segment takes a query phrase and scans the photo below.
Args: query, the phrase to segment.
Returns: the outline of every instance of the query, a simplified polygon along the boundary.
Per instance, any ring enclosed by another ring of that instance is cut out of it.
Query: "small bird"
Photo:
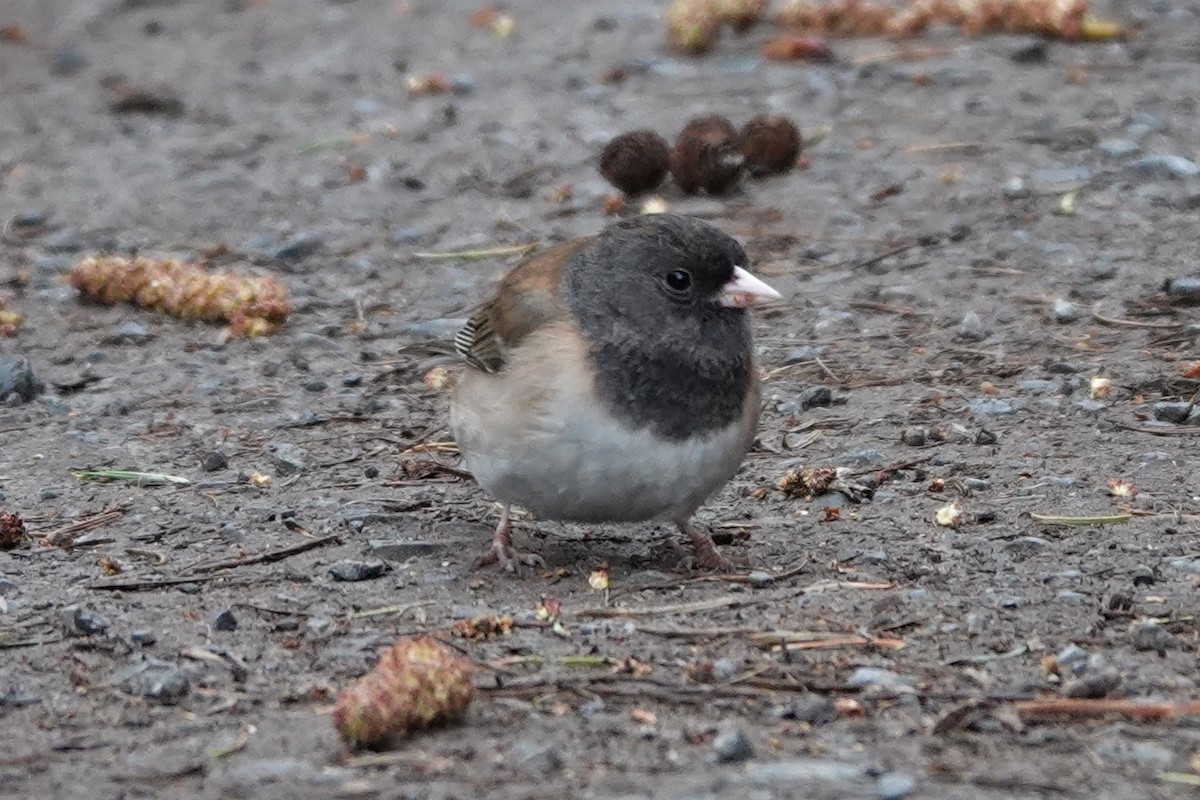
[[[491,545],[475,565],[499,564],[508,570],[545,563],[538,555],[514,550],[509,519],[511,505],[526,507],[539,518],[590,523],[665,520],[675,523],[692,543],[698,568],[729,569],[708,534],[691,519],[697,508],[735,473],[756,435],[761,393],[746,309],[779,299],[782,295],[746,270],[747,255],[735,240],[707,222],[664,213],[619,221],[596,235],[558,245],[516,266],[457,334],[454,347],[469,365],[451,397],[450,424],[466,465],[481,486],[504,505]]]

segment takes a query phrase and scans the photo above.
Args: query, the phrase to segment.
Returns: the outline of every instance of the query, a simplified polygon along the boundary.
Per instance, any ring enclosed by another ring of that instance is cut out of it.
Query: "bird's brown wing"
[[[506,350],[515,346],[532,331],[563,317],[565,312],[560,299],[560,289],[564,267],[573,254],[582,246],[584,240],[574,240],[551,248],[528,259],[508,273],[493,296],[476,310],[455,336],[454,342],[456,353],[475,368],[491,373],[497,372],[503,368]]]

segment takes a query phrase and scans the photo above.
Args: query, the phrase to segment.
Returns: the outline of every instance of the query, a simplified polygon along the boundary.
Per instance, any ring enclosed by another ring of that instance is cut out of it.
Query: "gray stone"
[[[912,690],[912,684],[909,678],[887,669],[875,667],[858,667],[850,676],[847,681],[847,685],[852,688],[878,688],[908,690]]]
[[[981,341],[987,338],[988,332],[981,319],[974,310],[970,310],[965,314],[958,327],[957,332],[958,338],[968,341]]]
[[[141,345],[151,340],[153,336],[147,326],[139,322],[131,320],[119,324],[111,333],[104,337],[104,343],[120,345],[124,344]]]
[[[176,665],[151,658],[147,658],[118,670],[110,678],[110,682],[125,691],[165,705],[174,705],[190,693],[190,679],[186,673]]]
[[[753,571],[748,574],[747,581],[751,588],[758,589],[768,588],[774,584],[775,579],[771,574],[763,571]]]
[[[93,611],[80,607],[69,607],[62,610],[61,615],[64,630],[68,636],[76,637],[96,635],[105,633],[110,625],[106,619]]]
[[[754,746],[740,728],[729,728],[718,733],[712,744],[712,751],[713,759],[718,763],[738,763],[748,760],[754,756]]]
[[[985,397],[968,400],[968,408],[973,416],[1000,416],[1012,414],[1014,409],[1010,401],[1003,398]]]
[[[1097,149],[1104,155],[1111,158],[1124,158],[1138,153],[1141,149],[1140,145],[1134,140],[1123,138],[1112,138],[1098,142]]]
[[[1174,154],[1150,154],[1138,159],[1130,165],[1132,169],[1145,175],[1178,178],[1190,178],[1200,174],[1200,167],[1194,162],[1182,156]]]
[[[879,776],[876,789],[877,795],[881,800],[901,800],[916,791],[916,780],[910,775],[900,772],[889,772]]]
[[[278,473],[283,476],[299,473],[306,468],[306,452],[298,446],[285,442],[271,442],[266,445],[267,454],[273,462]]]
[[[1053,308],[1053,315],[1056,322],[1060,324],[1064,324],[1076,321],[1079,317],[1080,313],[1078,307],[1073,303],[1063,298],[1059,298],[1054,301]]]
[[[218,613],[214,618],[212,624],[213,629],[219,631],[235,631],[239,625],[235,615],[228,608]]]
[[[35,375],[31,366],[27,359],[18,355],[0,357],[0,401],[9,401],[13,397],[19,402],[30,402],[44,391],[45,387],[44,383]]]
[[[1005,181],[1002,188],[1002,192],[1005,198],[1012,200],[1026,198],[1030,196],[1031,192],[1025,180],[1018,176],[1014,176]]]
[[[345,560],[336,563],[329,568],[329,572],[336,581],[355,582],[374,579],[382,576],[388,572],[390,568],[384,561],[363,562],[359,561]]]
[[[315,232],[308,232],[299,234],[281,244],[272,252],[272,256],[280,261],[294,262],[299,261],[317,252],[324,245],[324,238],[322,234]]]
[[[1130,641],[1135,650],[1161,652],[1174,646],[1175,642],[1174,637],[1160,625],[1151,621],[1136,623],[1129,630]]]
[[[1193,410],[1193,404],[1189,402],[1160,401],[1153,404],[1153,415],[1156,420],[1178,424],[1186,421]]]

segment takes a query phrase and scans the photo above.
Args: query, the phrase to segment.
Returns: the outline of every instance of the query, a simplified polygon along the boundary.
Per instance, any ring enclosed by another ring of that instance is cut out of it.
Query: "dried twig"
[[[1200,701],[1190,701],[1182,703],[1156,702],[1141,702],[1132,700],[1103,698],[1092,699],[1084,698],[1048,698],[1013,702],[1014,709],[1024,717],[1042,718],[1053,717],[1089,718],[1111,715],[1117,715],[1140,721],[1158,721],[1183,717],[1200,717]]]
[[[261,553],[257,555],[193,566],[190,571],[196,573],[206,573],[264,563],[272,563],[323,546],[340,542],[340,534],[334,534],[287,547]]]

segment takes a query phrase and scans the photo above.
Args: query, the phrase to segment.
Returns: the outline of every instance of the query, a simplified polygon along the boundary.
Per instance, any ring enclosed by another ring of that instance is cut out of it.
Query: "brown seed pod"
[[[708,51],[713,47],[719,37],[721,20],[712,0],[672,0],[666,12],[667,37],[670,44],[681,52],[694,55]]]
[[[648,130],[635,130],[617,136],[610,140],[602,152],[599,161],[599,173],[614,186],[629,195],[635,195],[655,189],[666,176],[670,165],[670,150],[666,141],[655,132]]]
[[[351,747],[378,745],[392,735],[451,721],[461,716],[473,698],[472,665],[467,659],[448,649],[428,635],[415,638],[402,638],[384,654],[374,669],[355,684],[339,693],[333,717],[334,724],[340,735]]]
[[[743,33],[762,20],[765,15],[768,4],[767,0],[716,0],[717,12],[722,23],[729,25],[736,33]]]
[[[737,183],[743,168],[742,157],[737,148],[736,142],[737,132],[731,122],[721,115],[710,114],[692,118],[677,137],[671,157],[671,172],[677,184],[686,194],[694,194],[702,190],[712,195],[723,194]]]
[[[0,513],[0,550],[7,550],[15,548],[23,542],[25,534],[25,526],[21,517],[15,513]]]
[[[748,169],[754,176],[786,171],[793,167],[802,149],[802,138],[796,125],[784,116],[763,114],[752,117],[743,127],[738,138],[738,146]]]

